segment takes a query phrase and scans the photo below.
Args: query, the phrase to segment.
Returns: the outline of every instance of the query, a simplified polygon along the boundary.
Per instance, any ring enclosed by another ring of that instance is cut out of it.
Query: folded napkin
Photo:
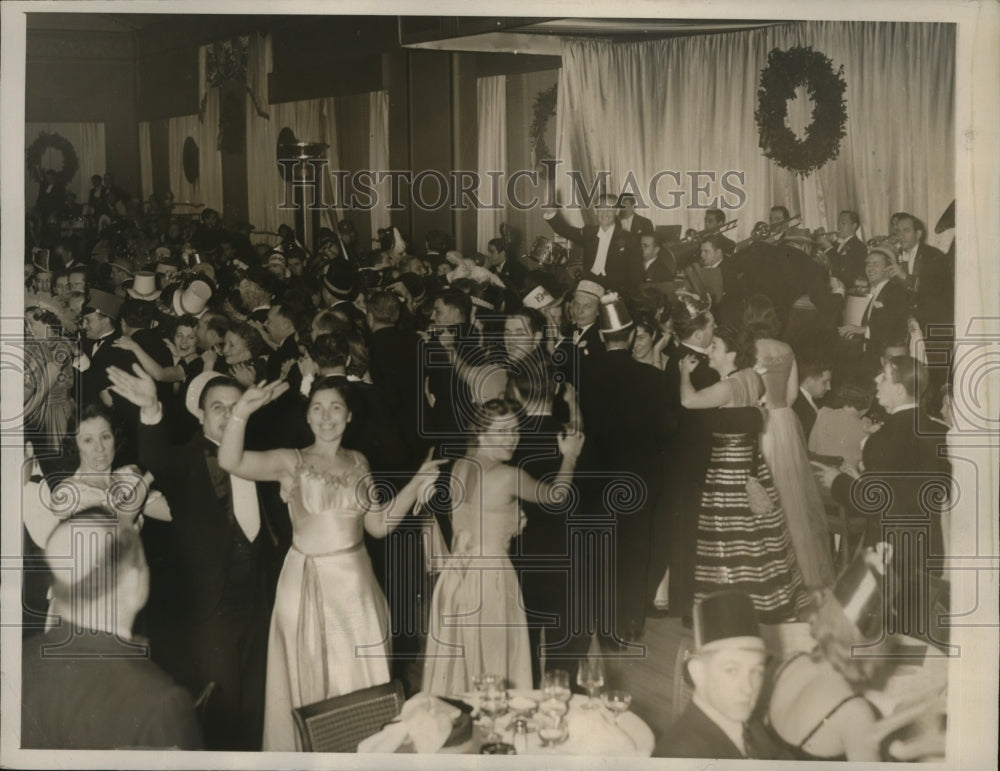
[[[572,709],[567,717],[569,734],[568,741],[553,750],[558,754],[566,754],[615,757],[639,754],[634,740],[624,729],[614,723],[611,714],[601,706],[594,709]]]
[[[383,730],[364,740],[358,746],[358,753],[394,753],[409,739],[417,753],[435,753],[443,747],[452,731],[454,721],[460,716],[461,710],[425,693],[419,693],[405,703],[397,721],[386,726]]]

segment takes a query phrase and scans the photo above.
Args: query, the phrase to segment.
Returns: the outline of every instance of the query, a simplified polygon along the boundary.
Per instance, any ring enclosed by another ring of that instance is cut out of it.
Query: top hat
[[[556,303],[556,299],[545,287],[538,285],[523,298],[522,303],[525,307],[540,310],[547,308]]]
[[[81,317],[96,312],[98,312],[116,321],[123,303],[123,299],[113,294],[101,290],[93,289],[89,293],[88,301],[82,310]]]
[[[599,328],[601,332],[611,333],[630,328],[634,324],[624,302],[616,292],[610,292],[602,297],[599,309]]]
[[[707,595],[693,606],[694,648],[698,650],[708,647],[718,647],[729,646],[764,649],[765,645],[760,633],[752,600],[746,593],[727,590]]]
[[[604,287],[594,281],[583,279],[576,286],[575,292],[580,292],[592,295],[600,299],[605,295]]]
[[[160,296],[161,292],[156,287],[156,277],[154,273],[149,271],[141,271],[135,274],[132,284],[127,290],[128,295],[136,299],[150,301],[155,300]]]
[[[212,287],[204,278],[194,278],[187,287],[174,292],[172,304],[173,310],[178,316],[189,315],[198,316],[202,314],[212,296]]]
[[[359,292],[358,283],[353,270],[332,264],[323,277],[323,285],[326,290],[339,299],[353,302]]]
[[[202,411],[198,405],[201,395],[208,384],[213,380],[220,377],[226,377],[223,373],[212,371],[200,373],[192,379],[188,387],[185,397],[185,407],[192,415],[200,420],[202,417]]]
[[[833,594],[848,620],[855,625],[864,636],[870,636],[876,631],[881,621],[883,606],[883,588],[888,565],[892,558],[892,546],[885,543],[879,543],[873,548],[869,547],[856,557],[844,570],[838,579],[833,589]]]
[[[190,272],[193,274],[201,273],[207,277],[213,282],[215,282],[215,268],[210,262],[199,262],[190,266]]]

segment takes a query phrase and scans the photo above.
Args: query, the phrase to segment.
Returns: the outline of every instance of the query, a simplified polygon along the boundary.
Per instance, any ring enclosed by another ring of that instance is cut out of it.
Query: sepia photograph
[[[2,596],[2,768],[650,768],[837,767],[843,763],[982,769],[997,767],[1000,434],[1000,3],[980,2],[601,2],[407,3],[4,0],[0,73]]]

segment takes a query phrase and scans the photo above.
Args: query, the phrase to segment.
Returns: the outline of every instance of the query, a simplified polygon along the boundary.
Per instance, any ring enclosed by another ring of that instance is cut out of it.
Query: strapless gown
[[[355,452],[355,466],[339,476],[316,471],[299,458],[294,484],[286,495],[293,528],[293,544],[286,557],[277,585],[269,636],[264,723],[263,749],[270,751],[300,750],[292,716],[294,708],[390,681],[388,607],[373,570],[363,539],[363,510],[358,484],[367,471],[361,456]]]
[[[518,503],[505,508],[485,509],[476,504],[464,504],[455,508],[452,515],[453,539],[451,554],[436,583],[430,608],[430,626],[421,688],[430,694],[441,695],[467,692],[473,689],[473,678],[479,673],[493,673],[505,676],[511,688],[530,689],[532,685],[529,633],[519,583],[508,553],[509,541],[520,531],[521,519]]]

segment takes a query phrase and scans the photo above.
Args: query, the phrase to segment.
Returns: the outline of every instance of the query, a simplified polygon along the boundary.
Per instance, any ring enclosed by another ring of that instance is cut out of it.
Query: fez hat
[[[82,310],[82,317],[95,312],[98,312],[116,321],[123,303],[123,299],[113,294],[100,290],[94,289],[90,291],[87,303]]]
[[[610,292],[602,297],[599,309],[599,328],[601,332],[610,333],[617,332],[631,327],[633,322],[624,302],[616,292]]]
[[[128,295],[136,299],[148,301],[156,300],[160,296],[161,292],[156,287],[156,277],[154,273],[149,271],[142,271],[135,274],[132,284],[127,290]]]
[[[556,299],[545,287],[538,285],[523,298],[522,303],[525,307],[540,310],[547,308],[555,304]]]
[[[604,287],[594,281],[583,279],[578,284],[575,291],[592,295],[600,299],[605,295]]]
[[[853,623],[864,636],[871,636],[878,628],[881,621],[883,606],[883,593],[887,568],[892,556],[892,548],[890,544],[880,543],[873,548],[867,548],[846,567],[838,579],[833,589],[833,593],[846,618]]]
[[[193,416],[201,420],[203,416],[199,403],[201,396],[205,389],[212,380],[226,376],[222,373],[213,371],[208,371],[199,374],[191,380],[185,395],[185,407]]]
[[[752,599],[744,593],[736,591],[726,590],[707,595],[694,605],[693,620],[695,650],[726,646],[755,648],[763,650],[765,646],[760,634]]]

